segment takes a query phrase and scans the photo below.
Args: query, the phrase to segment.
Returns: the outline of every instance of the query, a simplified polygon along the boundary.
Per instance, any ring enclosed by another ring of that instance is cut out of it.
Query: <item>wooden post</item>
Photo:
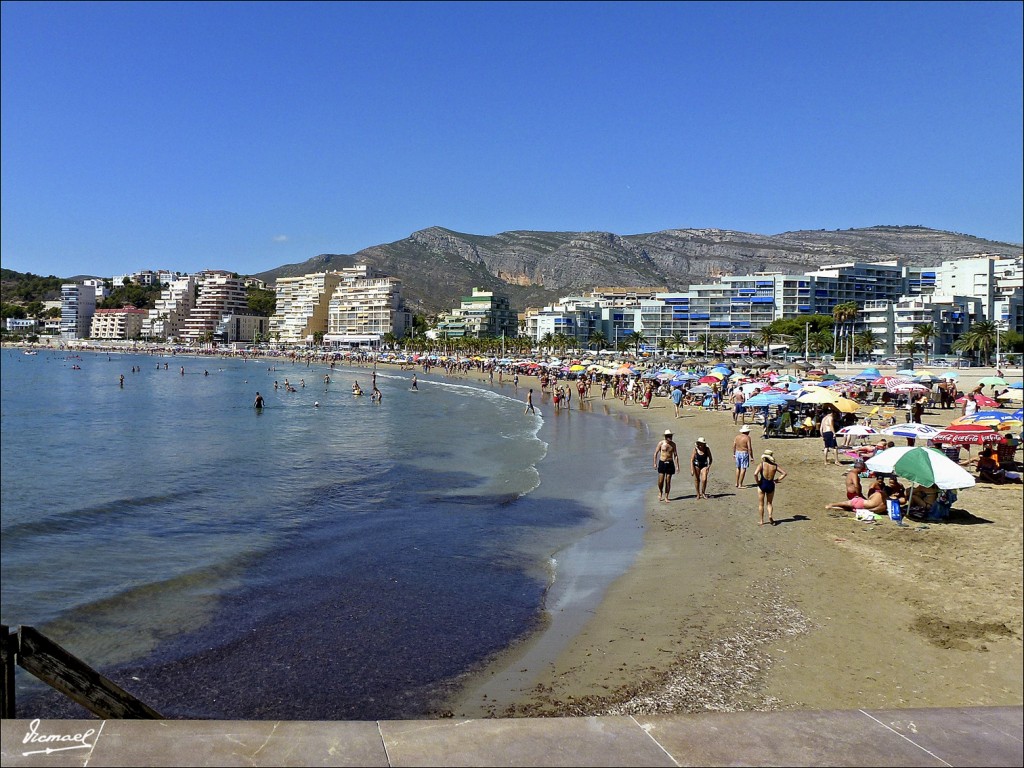
[[[17,663],[36,677],[67,696],[99,717],[105,719],[162,719],[161,715],[91,668],[57,644],[29,626],[20,626],[18,632],[18,646]]]
[[[17,643],[17,633],[12,633],[7,625],[0,625],[0,664],[2,664],[2,688],[0,688],[0,718],[11,719],[15,718],[15,662]]]

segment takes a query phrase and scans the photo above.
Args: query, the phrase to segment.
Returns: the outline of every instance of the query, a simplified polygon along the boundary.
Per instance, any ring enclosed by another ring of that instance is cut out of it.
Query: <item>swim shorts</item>
[[[675,465],[674,461],[658,461],[658,474],[673,475],[675,472]]]
[[[861,497],[856,497],[850,500],[851,506],[855,509],[865,509],[865,500]]]
[[[833,448],[839,447],[835,438],[835,433],[831,432],[822,432],[822,437],[824,442],[824,446],[826,449]]]
[[[744,451],[738,451],[735,453],[736,467],[739,469],[745,469],[749,467],[749,459],[750,461],[749,453]]]

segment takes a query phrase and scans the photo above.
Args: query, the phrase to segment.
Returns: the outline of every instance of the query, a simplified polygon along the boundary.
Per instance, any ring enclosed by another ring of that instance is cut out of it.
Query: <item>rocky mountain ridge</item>
[[[365,263],[401,279],[406,300],[414,311],[428,315],[447,310],[476,287],[506,295],[515,309],[552,303],[556,298],[606,286],[655,286],[677,291],[722,275],[768,271],[799,274],[830,264],[857,261],[877,262],[898,259],[909,265],[929,266],[982,253],[1020,257],[1024,251],[1020,244],[1001,243],[968,235],[914,226],[878,226],[845,230],[813,230],[764,235],[717,229],[675,229],[646,234],[622,235],[606,232],[509,231],[490,236],[460,233],[440,227],[426,228],[396,242],[374,246],[350,255],[322,254],[299,264],[287,265],[256,275],[265,281]]]

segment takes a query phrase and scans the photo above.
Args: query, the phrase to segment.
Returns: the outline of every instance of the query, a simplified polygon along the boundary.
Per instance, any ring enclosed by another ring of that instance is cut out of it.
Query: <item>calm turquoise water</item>
[[[354,379],[369,393],[370,369],[339,367],[324,384],[325,369],[278,362],[198,358],[41,352],[34,357],[3,349],[0,392],[1,550],[2,622],[34,626],[168,716],[201,718],[368,719],[430,715],[467,674],[537,626],[559,551],[636,509],[648,477],[646,439],[635,424],[593,413],[544,411],[546,420],[523,414],[524,390],[419,372],[419,392],[409,391],[410,372],[378,371],[381,405],[350,393]],[[19,706],[31,703],[33,715],[73,716],[80,713],[19,672]],[[637,532],[622,538],[624,552],[640,546]],[[267,402],[261,414],[251,407],[257,389]]]

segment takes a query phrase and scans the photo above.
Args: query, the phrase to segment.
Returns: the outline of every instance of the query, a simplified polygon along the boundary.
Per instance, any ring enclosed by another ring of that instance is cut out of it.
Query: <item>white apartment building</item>
[[[148,317],[148,310],[127,306],[119,309],[97,309],[92,318],[90,329],[90,337],[94,339],[126,340],[141,338],[144,322]]]
[[[144,336],[153,338],[176,339],[179,335],[185,321],[194,306],[197,282],[194,276],[185,276],[171,280],[163,290],[153,309],[149,310],[143,331]]]
[[[83,285],[94,287],[96,302],[102,301],[111,294],[111,290],[106,287],[104,280],[92,278],[82,280]]]
[[[319,333],[327,334],[330,305],[335,291],[342,280],[342,272],[322,272],[287,278],[279,278],[275,283],[276,309],[269,323],[269,333],[275,341],[288,344],[310,343],[314,341],[314,334]]]
[[[62,285],[61,292],[62,296],[60,334],[62,338],[69,339],[84,338],[89,335],[92,317],[96,309],[96,296],[94,287],[75,283],[67,283]]]
[[[399,280],[383,275],[364,264],[342,269],[341,278],[330,299],[328,311],[328,329],[323,343],[335,346],[379,346],[385,334],[390,333],[399,338],[412,326],[411,314],[404,306],[401,294],[401,284]]]
[[[248,308],[247,295],[243,279],[232,277],[232,273],[219,270],[202,271],[197,277],[198,295],[195,305],[183,322],[180,333],[181,340],[187,343],[198,343],[207,333],[215,335],[219,324],[225,316],[234,314],[249,315],[253,314]]]

